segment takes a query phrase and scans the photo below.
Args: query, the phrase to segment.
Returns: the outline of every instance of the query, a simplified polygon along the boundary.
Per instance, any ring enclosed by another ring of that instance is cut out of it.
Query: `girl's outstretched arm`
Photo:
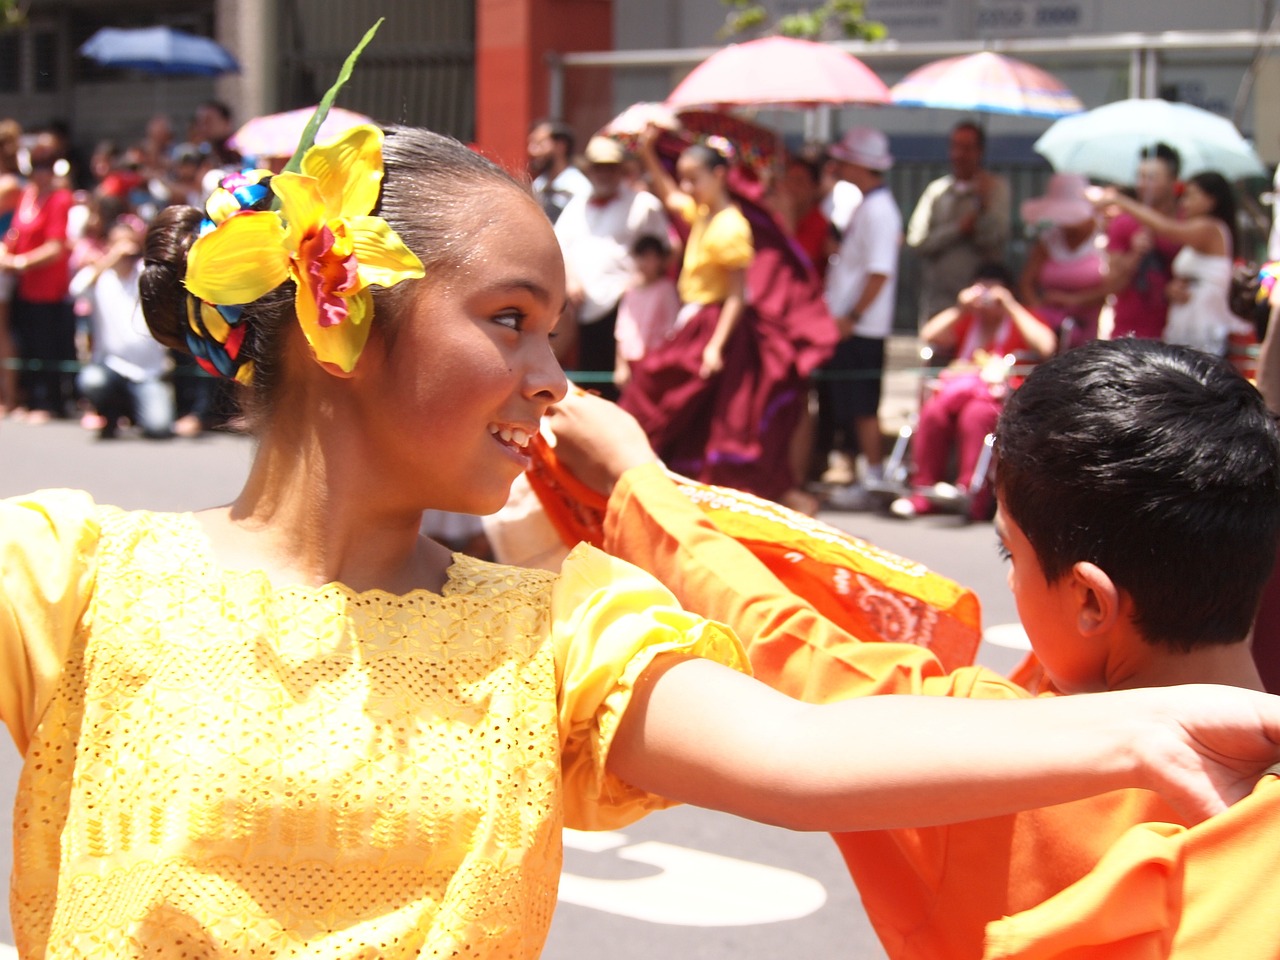
[[[671,657],[647,670],[619,727],[609,758],[609,770],[633,785],[663,796],[790,828],[836,832],[956,822],[1060,803],[1128,786],[1157,790],[1192,822],[1213,814],[1249,793],[1266,768],[1280,760],[1280,698],[1238,689],[1200,685],[1013,701],[986,701],[908,696],[878,696],[824,705],[800,703],[713,662]]]

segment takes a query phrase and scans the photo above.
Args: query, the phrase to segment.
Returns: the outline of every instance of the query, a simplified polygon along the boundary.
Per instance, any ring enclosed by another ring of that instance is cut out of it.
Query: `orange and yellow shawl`
[[[860,639],[916,644],[929,650],[949,670],[972,664],[981,638],[981,609],[975,593],[915,562],[902,558],[811,518],[749,494],[670,475],[680,490],[721,532],[748,549],[791,592],[804,598],[825,618]],[[567,546],[583,541],[602,547],[605,542],[606,498],[585,485],[557,460],[554,449],[540,435],[531,442],[535,462],[526,475],[553,525]],[[825,699],[838,699],[840,690],[825,690]]]

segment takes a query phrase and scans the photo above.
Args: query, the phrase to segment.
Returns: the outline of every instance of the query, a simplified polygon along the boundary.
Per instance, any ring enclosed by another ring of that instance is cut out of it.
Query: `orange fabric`
[[[774,592],[803,596],[819,614],[854,636],[885,641],[903,641],[927,647],[948,670],[972,664],[981,635],[979,602],[972,592],[918,564],[882,550],[813,519],[751,495],[675,477],[680,494],[699,507],[715,529],[748,549],[778,579],[771,584]],[[535,461],[527,476],[555,527],[567,545],[584,540],[600,547],[605,540],[605,500],[585,486],[558,462],[553,449],[538,436],[532,444]],[[665,477],[663,470],[656,465],[645,469]]]
[[[713,502],[691,506],[689,489],[675,486],[657,464],[628,471],[607,503],[604,549],[657,575],[687,608],[730,624],[746,644],[757,677],[790,695],[812,702],[883,693],[989,698],[1028,697],[1026,690],[986,669],[966,666],[949,674],[930,649],[912,644],[864,641],[886,638],[885,629],[860,632],[831,621],[791,588],[797,582],[806,590],[813,582],[783,581],[717,526],[727,507]],[[1151,793],[1126,791],[1015,815],[937,828],[840,834],[834,837],[860,890],[869,917],[892,960],[972,960],[981,956],[986,923],[1031,907],[1083,877],[1127,828],[1142,821],[1174,819],[1176,815]],[[888,617],[890,637],[927,637],[944,618],[927,607],[893,599],[878,589],[852,596],[860,618]],[[902,577],[923,576],[915,564],[870,551],[870,555]]]
[[[1128,830],[1085,878],[1037,907],[989,925],[985,959],[991,960],[1210,960],[1280,957],[1280,916],[1275,897],[1275,864],[1280,861],[1280,780],[1266,776],[1249,797],[1221,815],[1189,829],[1167,823],[1145,823]]]

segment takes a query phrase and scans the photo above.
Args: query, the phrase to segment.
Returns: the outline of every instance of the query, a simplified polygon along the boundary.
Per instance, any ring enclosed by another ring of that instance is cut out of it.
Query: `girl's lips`
[[[499,445],[510,458],[519,465],[522,471],[527,469],[531,464],[531,458],[526,449],[532,435],[526,428],[495,424],[490,426],[489,431]]]

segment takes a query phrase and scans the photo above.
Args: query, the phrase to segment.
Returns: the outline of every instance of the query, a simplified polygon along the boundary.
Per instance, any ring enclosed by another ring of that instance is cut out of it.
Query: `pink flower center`
[[[318,309],[318,322],[321,327],[335,326],[344,321],[348,315],[347,303],[341,295],[353,289],[357,281],[357,261],[354,251],[344,256],[334,253],[335,235],[326,224],[319,231],[304,238],[300,246],[299,255],[306,268],[306,277]]]

